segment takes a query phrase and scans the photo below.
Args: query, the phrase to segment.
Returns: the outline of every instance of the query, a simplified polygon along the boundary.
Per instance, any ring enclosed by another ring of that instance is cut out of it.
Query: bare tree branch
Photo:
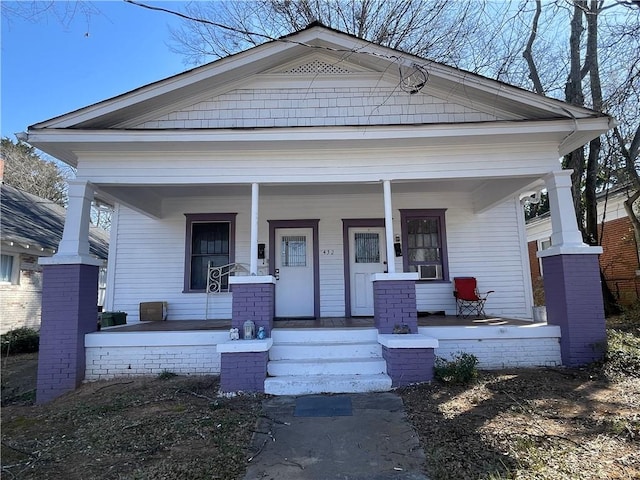
[[[536,65],[533,58],[532,49],[537,33],[540,16],[542,12],[542,7],[541,0],[536,0],[536,11],[533,20],[530,35],[525,49],[523,53],[523,56],[527,62],[530,71],[529,76],[533,83],[535,92],[544,95],[545,91],[539,76]]]

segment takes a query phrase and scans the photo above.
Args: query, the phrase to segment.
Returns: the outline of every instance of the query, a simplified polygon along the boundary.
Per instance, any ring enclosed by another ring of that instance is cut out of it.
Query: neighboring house
[[[63,232],[66,210],[59,205],[5,184],[0,184],[0,256],[1,260],[0,275],[0,334],[19,327],[40,328],[42,284],[42,268],[38,263],[39,258],[48,257],[56,253]],[[90,236],[91,253],[97,258],[103,260],[106,268],[109,241],[107,232],[91,227]],[[104,292],[104,284],[100,290]]]
[[[621,305],[630,305],[640,298],[640,271],[639,248],[636,242],[631,222],[626,212],[623,204],[628,194],[627,188],[620,188],[597,196],[599,221],[598,230],[603,251],[599,258],[599,263],[610,290]],[[535,302],[540,305],[544,304],[543,283],[543,274],[540,260],[536,256],[537,252],[541,251],[551,246],[551,219],[548,213],[528,221],[526,226],[531,275]]]
[[[316,24],[296,33],[82,109],[30,126],[25,138],[32,144],[77,168],[77,178],[69,188],[69,216],[58,254],[45,263],[54,287],[66,282],[83,285],[96,274],[86,254],[86,215],[94,196],[115,204],[109,259],[106,309],[127,311],[129,323],[137,323],[140,302],[167,301],[169,320],[228,319],[240,330],[247,319],[266,329],[268,339],[249,342],[225,342],[228,333],[142,332],[148,335],[93,333],[95,325],[87,320],[83,302],[57,303],[47,314],[73,338],[86,335],[87,358],[74,339],[62,350],[78,361],[60,374],[44,369],[39,382],[39,402],[55,397],[86,377],[97,378],[108,359],[122,355],[110,372],[142,372],[168,365],[183,373],[220,372],[222,390],[264,390],[282,393],[266,366],[278,356],[292,354],[280,344],[294,341],[279,334],[273,318],[311,318],[373,316],[375,327],[367,339],[382,349],[384,374],[394,385],[431,379],[434,353],[463,348],[501,357],[494,365],[582,364],[602,355],[594,346],[605,340],[602,300],[598,297],[597,256],[600,250],[582,244],[573,212],[569,173],[561,170],[559,158],[611,128],[612,118],[448,66],[386,48]],[[476,276],[481,290],[495,290],[485,308],[491,315],[531,320],[532,296],[524,219],[520,198],[547,187],[553,207],[555,247],[544,253],[556,273],[548,277],[551,286],[568,283],[547,306],[550,325],[531,325],[527,328],[453,327],[430,334],[417,324],[417,312],[456,312],[451,279],[458,276]],[[207,263],[242,264],[248,274],[224,280],[220,294],[206,295]],[[317,376],[319,392],[362,387],[357,375],[332,389]],[[188,347],[207,343],[179,367],[174,361]],[[62,353],[59,343],[40,358],[52,365]],[[392,335],[396,325],[409,328],[409,336]],[[287,385],[302,385],[306,377],[292,375]],[[549,351],[534,342],[543,335],[549,340]],[[522,340],[505,349],[505,338]],[[309,337],[321,340],[326,332],[311,332]],[[580,271],[580,282],[574,282],[572,271]]]

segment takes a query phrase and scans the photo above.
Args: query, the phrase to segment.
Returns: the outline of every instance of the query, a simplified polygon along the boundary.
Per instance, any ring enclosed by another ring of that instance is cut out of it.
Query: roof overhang
[[[470,145],[508,143],[552,143],[557,146],[559,158],[610,129],[612,120],[609,116],[570,120],[566,119],[468,123],[377,126],[271,128],[239,129],[157,130],[100,130],[50,129],[30,130],[27,142],[75,167],[82,154],[126,152],[163,152],[246,151],[359,148],[394,147],[424,147],[466,144]]]

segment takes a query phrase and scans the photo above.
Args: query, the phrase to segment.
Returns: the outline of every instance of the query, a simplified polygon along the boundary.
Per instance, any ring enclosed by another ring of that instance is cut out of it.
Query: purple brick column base
[[[606,329],[598,260],[598,254],[570,254],[543,257],[544,285],[548,323],[561,326],[561,352],[563,364],[567,366],[581,366],[603,359],[606,346]]]
[[[221,353],[221,362],[220,389],[224,392],[264,392],[264,382],[267,376],[268,351],[263,351],[259,352]]]
[[[256,333],[260,325],[264,327],[269,338],[273,327],[273,323],[275,300],[275,285],[272,283],[253,283],[251,284],[232,284],[231,289],[233,295],[232,304],[232,328],[238,328],[242,338],[243,325],[246,320],[251,320],[255,323],[256,329]]]
[[[75,390],[85,377],[85,358],[84,335],[97,330],[97,314],[98,266],[83,264],[67,264],[63,265],[43,265],[42,311],[38,367],[36,400],[39,404],[48,402],[67,392]]]
[[[373,281],[374,309],[374,323],[380,334],[386,334],[393,333],[395,325],[407,325],[411,333],[418,333],[416,296],[414,280],[384,280],[384,281]]]
[[[435,354],[433,348],[389,348],[383,345],[383,357],[387,363],[387,374],[392,378],[392,387],[400,387],[415,383],[426,382],[433,380],[434,376],[434,370]]]

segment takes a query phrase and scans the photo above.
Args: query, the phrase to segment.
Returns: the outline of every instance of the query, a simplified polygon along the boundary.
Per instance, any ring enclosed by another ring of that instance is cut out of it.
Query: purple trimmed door
[[[275,252],[275,275],[276,279],[275,294],[275,316],[281,318],[314,317],[315,306],[314,301],[314,292],[313,232],[311,228],[277,228],[275,234],[276,247]]]
[[[350,244],[349,253],[351,316],[374,316],[374,310],[372,274],[385,272],[387,268],[385,238],[385,228],[369,227],[351,227],[349,231],[349,240]]]

